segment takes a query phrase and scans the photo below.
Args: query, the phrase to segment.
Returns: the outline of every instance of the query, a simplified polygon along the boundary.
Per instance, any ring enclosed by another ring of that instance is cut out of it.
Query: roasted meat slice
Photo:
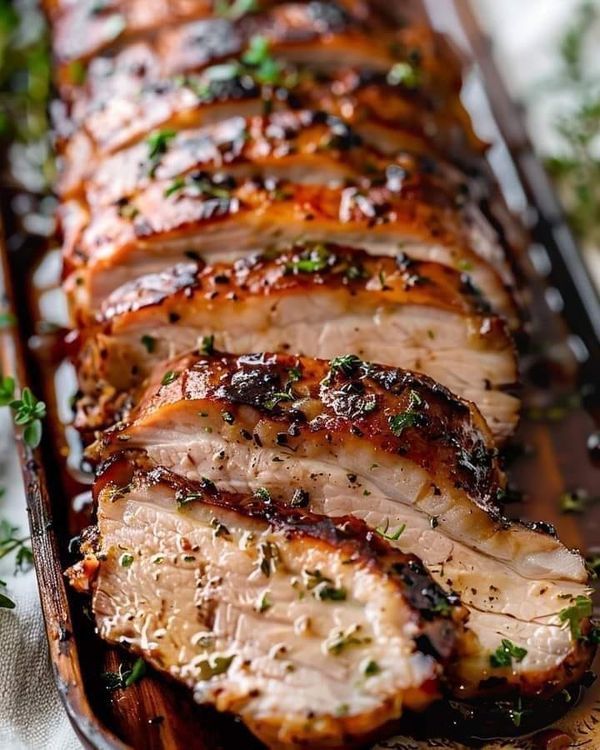
[[[95,55],[97,59],[117,59],[123,46],[142,37],[151,40],[160,66],[185,70],[198,65],[197,54],[201,65],[206,55],[202,50],[208,46],[215,57],[227,54],[231,45],[238,44],[234,51],[239,48],[239,39],[259,32],[276,41],[283,35],[299,41],[318,35],[329,36],[342,33],[358,34],[377,31],[390,34],[390,26],[385,27],[380,16],[360,0],[290,2],[263,0],[247,13],[222,3],[219,7],[213,0],[163,2],[103,3],[103,7],[85,0],[55,15],[53,42],[55,56],[61,65],[59,72],[69,78],[69,61],[85,62]],[[411,25],[397,39],[397,44],[408,42],[404,38],[412,29]],[[431,33],[423,28],[419,36],[427,38]]]
[[[286,252],[275,258],[257,256],[232,264],[220,264],[200,270],[193,261],[121,287],[103,302],[98,325],[87,331],[77,365],[82,393],[77,424],[84,431],[109,425],[160,361],[191,351],[209,341],[210,348],[240,354],[259,351],[279,351],[328,359],[350,352],[364,359],[424,372],[457,394],[477,404],[496,438],[502,440],[512,432],[517,418],[519,399],[503,391],[518,379],[513,345],[502,321],[488,312],[460,273],[440,264],[413,261],[400,253],[397,258],[375,258],[363,252],[335,246],[309,245]]]
[[[213,174],[226,170],[237,179],[258,175],[302,183],[323,184],[362,180],[367,184],[381,178],[388,169],[395,169],[399,180],[409,174],[418,173],[453,196],[469,196],[477,202],[487,197],[484,181],[475,179],[468,181],[464,173],[418,144],[409,132],[385,127],[375,130],[366,127],[364,135],[360,121],[353,127],[340,118],[321,111],[287,110],[248,118],[236,117],[201,127],[169,133],[164,139],[164,147],[158,155],[148,142],[141,142],[94,163],[68,163],[63,175],[61,192],[64,198],[83,195],[90,207],[103,206],[128,200],[157,180],[174,180],[200,170]]]
[[[387,184],[363,189],[358,185],[341,188],[250,180],[237,184],[231,176],[211,176],[201,171],[175,181],[157,181],[123,205],[103,207],[90,215],[82,202],[70,201],[61,207],[66,267],[74,272],[68,284],[76,317],[88,317],[114,289],[145,274],[158,272],[194,253],[208,262],[239,258],[251,252],[286,246],[299,240],[338,243],[364,248],[373,254],[394,256],[401,250],[414,259],[440,262],[455,268],[465,268],[474,284],[491,303],[493,310],[507,316],[512,325],[517,321],[513,300],[505,285],[513,281],[504,253],[489,225],[471,203],[457,208],[454,200],[420,174],[401,176],[388,172]]]
[[[317,56],[313,67],[291,65],[280,57],[275,61],[277,81],[266,83],[256,70],[233,60],[210,67],[200,73],[166,79],[153,79],[145,83],[128,75],[99,76],[98,84],[88,82],[86,91],[68,106],[54,107],[54,120],[59,137],[58,144],[65,160],[74,162],[86,153],[98,158],[142,139],[154,129],[163,129],[195,127],[233,116],[249,116],[273,109],[303,106],[327,111],[362,123],[365,129],[385,124],[411,131],[415,139],[436,144],[448,157],[470,166],[481,165],[481,144],[466,126],[465,114],[458,99],[445,100],[438,97],[430,101],[420,87],[410,86],[392,75],[341,67],[334,70],[316,69]],[[127,71],[145,69],[149,64],[143,44],[127,50]]]
[[[396,550],[354,518],[329,519],[300,509],[279,508],[259,498],[220,492],[207,480],[191,484],[161,469],[136,468],[128,456],[105,467],[96,484],[98,527],[86,559],[68,573],[76,587],[93,590],[93,608],[100,636],[139,653],[158,669],[191,687],[197,700],[237,714],[270,747],[348,747],[373,736],[407,709],[422,709],[438,695],[438,680],[464,638],[461,621],[465,613],[434,583],[417,557]]]
[[[469,610],[469,627],[477,642],[455,667],[452,681],[456,696],[479,696],[517,688],[526,695],[550,694],[579,679],[590,663],[593,648],[588,641],[590,603],[586,569],[581,557],[565,548],[551,533],[503,518],[495,502],[503,481],[489,434],[477,410],[423,376],[393,368],[369,364],[349,355],[326,362],[276,355],[185,358],[161,369],[130,423],[115,426],[95,448],[100,457],[125,447],[145,450],[151,462],[190,479],[206,478],[225,491],[266,493],[273,500],[306,506],[321,514],[360,516],[389,539],[422,557],[437,582],[447,590],[455,590]],[[580,614],[575,630],[567,625],[574,610]]]

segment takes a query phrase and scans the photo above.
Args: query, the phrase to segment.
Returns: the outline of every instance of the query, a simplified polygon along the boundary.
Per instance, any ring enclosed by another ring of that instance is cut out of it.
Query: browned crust
[[[395,190],[389,184],[362,189],[360,185],[338,188],[284,183],[265,185],[249,180],[236,184],[232,177],[227,180],[225,193],[214,193],[224,185],[200,173],[186,176],[185,183],[172,194],[165,196],[172,186],[171,181],[157,182],[133,198],[130,204],[132,211],[124,212],[119,206],[101,208],[91,216],[89,224],[67,235],[63,249],[67,269],[72,270],[85,263],[97,261],[104,267],[124,262],[128,254],[141,245],[147,248],[194,234],[226,221],[241,221],[247,214],[273,226],[292,222],[299,226],[306,225],[307,231],[331,231],[341,225],[350,229],[388,235],[412,236],[416,241],[441,245],[453,249],[459,259],[475,264],[495,263],[495,272],[508,280],[512,278],[505,261],[500,258],[500,249],[485,261],[473,250],[471,237],[472,223],[469,216],[456,207],[454,200],[418,174],[412,175]]]
[[[329,363],[322,360],[271,354],[241,356],[221,355],[211,357],[187,356],[169,363],[157,373],[157,382],[151,384],[135,410],[128,425],[118,425],[105,433],[101,443],[103,452],[118,450],[129,433],[135,434],[136,422],[151,419],[163,409],[189,403],[214,402],[231,411],[236,419],[243,406],[253,406],[258,417],[281,427],[282,432],[290,431],[289,446],[317,436],[330,444],[351,439],[354,433],[386,453],[400,455],[423,467],[433,476],[443,476],[470,495],[476,503],[495,518],[501,520],[495,501],[503,482],[489,430],[475,406],[459,399],[426,376],[396,368],[364,363],[357,356],[348,367],[331,369]],[[394,435],[390,419],[414,407],[415,398],[421,399],[415,424]],[[296,400],[307,397],[318,403],[318,412],[313,419],[303,418],[295,407]],[[299,378],[292,383],[293,399],[277,400],[277,394],[287,391],[291,370]],[[169,385],[158,385],[167,369],[178,376]],[[368,410],[362,408],[368,402]]]
[[[366,185],[384,180],[387,172],[401,182],[409,175],[417,173],[425,177],[440,190],[449,193],[457,203],[470,197],[478,203],[486,197],[486,189],[482,179],[467,179],[463,173],[443,160],[442,156],[401,130],[385,126],[379,128],[387,147],[382,150],[376,146],[377,136],[367,133],[363,138],[360,121],[355,124],[323,111],[302,110],[278,110],[270,114],[223,121],[202,128],[181,131],[167,145],[165,154],[155,163],[149,156],[147,144],[138,144],[102,161],[85,165],[68,165],[63,175],[62,197],[84,195],[91,207],[127,200],[156,179],[163,180],[179,178],[195,170],[206,170],[211,173],[225,170],[234,176],[252,170],[284,170],[299,166],[317,172],[321,169],[346,179],[361,179]],[[116,183],[108,177],[118,175]]]
[[[396,258],[372,256],[363,251],[337,245],[313,243],[295,247],[275,256],[255,255],[234,263],[219,263],[204,267],[200,263],[192,262],[179,264],[162,273],[143,277],[121,287],[108,297],[102,305],[97,318],[100,323],[119,327],[127,325],[128,318],[139,320],[139,311],[161,307],[183,315],[194,304],[202,305],[209,301],[243,301],[253,297],[304,294],[325,287],[333,292],[342,289],[358,301],[362,299],[373,306],[414,304],[430,306],[468,316],[487,316],[489,321],[486,340],[491,343],[495,337],[500,349],[511,345],[504,322],[490,314],[489,305],[467,282],[463,273],[438,263],[412,260],[400,252]],[[311,267],[317,270],[302,270]]]

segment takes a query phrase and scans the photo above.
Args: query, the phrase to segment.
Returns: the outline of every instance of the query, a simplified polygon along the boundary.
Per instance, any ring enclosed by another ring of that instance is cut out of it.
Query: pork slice
[[[507,316],[512,325],[518,324],[515,306],[507,286],[513,280],[503,251],[490,227],[471,212],[469,206],[459,210],[448,196],[417,175],[399,184],[362,188],[359,184],[338,188],[284,182],[259,186],[252,180],[236,185],[232,177],[221,177],[216,183],[202,174],[191,175],[174,189],[172,182],[152,184],[126,206],[103,207],[90,215],[82,204],[74,200],[63,206],[64,254],[68,269],[74,270],[68,287],[76,317],[89,317],[112,291],[135,278],[160,271],[189,256],[190,251],[208,262],[237,259],[256,251],[287,246],[302,241],[344,244],[365,249],[373,255],[397,255],[399,249],[413,259],[439,262],[454,268],[464,266],[474,285],[486,297],[494,310]]]
[[[461,273],[440,264],[412,261],[402,253],[396,258],[374,258],[366,253],[336,246],[312,245],[295,248],[275,258],[257,256],[236,264],[219,264],[200,270],[192,261],[121,287],[103,302],[99,326],[89,330],[78,361],[82,397],[77,425],[89,430],[114,421],[114,412],[107,408],[107,391],[115,395],[114,407],[123,402],[122,391],[136,393],[158,362],[209,344],[212,349],[240,354],[261,351],[278,351],[328,359],[352,352],[363,359],[423,372],[479,407],[495,437],[502,441],[514,430],[520,400],[505,391],[518,380],[514,347],[502,321],[489,313],[464,285]]]
[[[93,548],[88,542],[86,559],[68,572],[76,588],[93,590],[93,608],[100,636],[143,655],[154,667],[192,688],[196,700],[240,715],[249,728],[271,748],[309,747],[348,747],[375,735],[408,709],[421,710],[437,697],[444,666],[451,660],[464,635],[461,620],[465,614],[433,582],[418,559],[395,550],[360,521],[350,518],[334,520],[296,509],[283,509],[254,497],[220,493],[211,482],[187,483],[161,469],[149,470],[126,456],[106,466],[96,483],[98,522]]]
[[[510,688],[534,695],[550,694],[577,680],[589,665],[592,649],[585,636],[586,625],[577,633],[567,627],[564,610],[589,601],[588,578],[582,558],[564,547],[553,535],[504,518],[494,503],[503,481],[488,432],[478,412],[426,378],[395,369],[363,364],[356,358],[338,358],[330,366],[320,361],[266,355],[251,357],[188,358],[160,370],[165,385],[150,387],[131,422],[106,433],[101,456],[125,446],[144,450],[153,462],[188,478],[205,477],[224,489],[240,492],[264,488],[272,497],[290,503],[301,501],[320,513],[357,515],[411,552],[420,554],[440,586],[457,592],[470,612],[469,627],[478,644],[455,664],[454,687],[457,696],[477,696]],[[505,640],[518,658],[502,658]]]

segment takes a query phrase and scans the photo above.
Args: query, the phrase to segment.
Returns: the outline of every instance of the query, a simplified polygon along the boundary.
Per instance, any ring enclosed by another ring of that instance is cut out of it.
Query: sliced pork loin
[[[366,364],[355,357],[341,357],[330,362],[277,355],[260,355],[243,357],[184,358],[161,370],[130,423],[115,426],[96,447],[97,456],[105,456],[124,447],[144,449],[152,462],[191,480],[204,477],[225,491],[267,493],[274,500],[303,505],[326,515],[354,514],[423,559],[437,582],[448,591],[455,590],[469,610],[469,626],[477,644],[457,662],[454,673],[454,694],[465,697],[514,688],[531,695],[551,693],[578,679],[591,661],[591,647],[586,640],[588,617],[581,617],[581,630],[569,630],[564,610],[588,602],[587,573],[581,556],[566,549],[551,533],[503,518],[495,502],[503,481],[489,433],[478,411],[424,376],[392,368]]]
[[[416,75],[409,79],[395,74],[341,66],[333,70],[318,69],[319,52],[315,50],[313,66],[296,66],[278,57],[275,62],[276,80],[266,82],[256,68],[235,60],[209,67],[199,73],[160,80],[133,75],[132,71],[146,71],[152,64],[146,45],[138,44],[124,51],[123,71],[99,71],[97,85],[91,77],[72,103],[55,106],[53,110],[59,150],[68,163],[66,171],[77,173],[77,163],[81,158],[97,161],[101,157],[145,138],[155,129],[172,129],[196,127],[234,116],[252,116],[271,110],[304,107],[343,116],[362,124],[363,130],[380,130],[382,125],[409,131],[417,144],[433,143],[450,158],[470,166],[481,165],[483,146],[465,125],[468,121],[458,98],[445,99],[438,95],[428,98]],[[409,62],[401,70],[413,70]]]
[[[389,173],[386,184],[363,189],[359,184],[342,188],[251,180],[239,184],[230,176],[210,176],[201,171],[175,181],[156,181],[125,205],[103,207],[91,215],[82,203],[73,200],[62,205],[65,262],[72,273],[67,285],[75,318],[90,319],[105,298],[118,287],[145,274],[159,272],[194,253],[208,262],[236,259],[255,251],[286,246],[301,239],[308,241],[344,244],[363,248],[373,254],[394,256],[401,250],[413,259],[439,262],[454,268],[465,268],[476,287],[487,297],[494,311],[504,314],[514,326],[517,318],[512,297],[506,286],[513,278],[495,233],[471,204],[457,208],[454,200],[424,177],[415,173],[399,179],[394,172]]]
[[[93,589],[93,608],[99,633],[104,639],[125,646],[146,658],[153,666],[191,687],[197,700],[237,714],[270,747],[348,747],[375,735],[407,709],[422,709],[439,695],[438,684],[444,668],[465,638],[461,621],[466,613],[441,591],[415,556],[402,554],[355,518],[331,519],[302,510],[278,508],[259,497],[221,493],[209,480],[189,483],[161,469],[136,468],[128,455],[104,468],[96,484],[98,526],[86,558],[68,574],[79,589]]]
[[[192,261],[121,287],[103,302],[97,326],[87,329],[78,362],[81,395],[76,426],[87,431],[111,424],[159,362],[201,347],[239,354],[261,351],[278,351],[328,359],[350,352],[365,359],[423,372],[479,407],[495,437],[503,441],[514,429],[520,401],[505,391],[517,381],[516,354],[503,322],[491,314],[460,273],[440,264],[414,261],[401,254],[396,258],[374,258],[366,253],[336,246],[310,245],[293,249],[274,258],[257,256],[232,264],[219,264],[201,269]]]
[[[258,175],[302,183],[342,183],[362,178],[367,183],[395,168],[398,179],[412,173],[424,173],[438,188],[463,198],[470,194],[476,202],[487,197],[483,180],[468,180],[462,172],[425,148],[413,135],[399,129],[383,128],[373,131],[366,127],[363,137],[361,123],[351,125],[341,118],[322,111],[300,110],[284,110],[249,118],[235,117],[205,126],[169,133],[158,155],[146,140],[93,163],[68,163],[75,170],[63,173],[63,196],[83,195],[91,208],[126,202],[155,180],[176,180],[194,171],[203,170],[213,174],[226,171],[237,179]]]
[[[380,14],[361,1],[321,2],[288,2],[269,0],[262,2],[250,13],[228,13],[225,7],[222,13],[214,13],[214,4],[203,1],[169,9],[162,2],[157,10],[137,7],[134,3],[118,12],[113,8],[92,8],[84,2],[60,14],[54,25],[54,50],[59,63],[59,83],[82,83],[69,69],[69,63],[75,60],[85,63],[93,56],[110,67],[111,72],[121,67],[120,54],[133,41],[145,39],[153,51],[154,64],[150,70],[154,77],[176,72],[188,72],[227,55],[242,54],[251,36],[262,35],[273,45],[288,42],[302,52],[304,44],[321,38],[326,56],[333,53],[326,47],[334,47],[343,55],[346,48],[354,49],[356,56],[354,62],[368,67],[381,66],[390,67],[398,57],[400,50],[417,46],[418,42],[432,52],[420,62],[433,69],[444,81],[457,74],[452,67],[444,66],[432,53],[434,49],[431,31],[426,27],[385,25]],[[379,34],[381,43],[378,47],[373,44],[375,34]],[[366,45],[370,46],[370,55],[363,51]],[[98,54],[104,48],[107,54]],[[163,22],[157,23],[162,14]]]

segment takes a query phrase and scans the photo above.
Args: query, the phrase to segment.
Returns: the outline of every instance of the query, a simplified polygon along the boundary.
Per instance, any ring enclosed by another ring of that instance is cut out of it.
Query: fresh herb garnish
[[[211,525],[213,529],[213,538],[220,538],[231,539],[231,534],[228,528],[221,522],[216,518],[211,519]]]
[[[492,667],[499,668],[512,666],[512,661],[514,658],[516,662],[521,662],[527,654],[527,650],[516,645],[507,639],[502,639],[501,644],[490,656],[490,663]]]
[[[399,526],[394,532],[389,532],[389,518],[386,518],[385,523],[380,527],[376,528],[376,533],[383,537],[385,539],[389,541],[397,541],[406,528],[406,524],[404,523]]]
[[[347,376],[351,376],[356,370],[359,367],[363,364],[362,360],[357,356],[352,354],[339,356],[332,359],[329,364],[331,373],[340,372]]]
[[[200,349],[201,353],[205,355],[213,355],[215,351],[214,344],[214,339],[215,339],[214,335],[209,335],[207,336],[203,336]]]
[[[532,712],[528,709],[523,709],[521,696],[519,697],[515,705],[509,709],[508,713],[510,718],[512,722],[515,727],[520,727],[522,722],[523,717],[527,714]]]
[[[168,385],[174,382],[179,376],[179,372],[168,370],[163,376],[161,381],[161,385]]]
[[[560,611],[558,615],[561,623],[568,624],[571,636],[574,641],[578,640],[582,638],[581,625],[582,621],[590,617],[592,613],[592,600],[588,597],[583,595],[579,595],[572,601],[570,606]]]
[[[269,598],[267,591],[263,592],[256,605],[256,610],[261,614],[265,612],[273,606]]]
[[[128,553],[124,553],[120,556],[119,561],[121,566],[127,568],[131,566],[134,561],[134,557],[132,554]]]
[[[360,625],[351,625],[343,631],[339,631],[332,637],[326,641],[326,647],[329,652],[334,655],[338,655],[347,648],[354,646],[361,646],[372,642],[371,637],[361,637],[357,635],[360,630]]]
[[[401,85],[409,89],[415,89],[419,87],[421,83],[421,74],[419,69],[407,61],[395,63],[388,73],[387,78],[388,83],[392,85]]]
[[[373,660],[369,660],[364,666],[363,670],[363,674],[368,677],[381,673],[381,669],[377,662]]]
[[[153,353],[156,348],[156,338],[146,334],[141,337],[140,341],[145,348],[148,353]]]
[[[265,577],[269,577],[276,571],[281,561],[281,557],[279,549],[277,545],[271,542],[263,542],[258,545],[258,567]]]
[[[256,12],[259,8],[258,0],[218,0],[215,4],[215,13],[219,16],[231,20],[237,20],[247,14]]]
[[[200,661],[196,666],[199,671],[200,680],[208,680],[215,676],[226,673],[234,659],[236,655],[224,656],[213,655],[205,660]]]
[[[146,672],[146,665],[142,658],[138,658],[132,666],[128,667],[123,663],[120,664],[117,672],[104,672],[101,676],[107,690],[112,691],[119,689],[124,689],[129,687],[137,682],[145,676]]]
[[[419,426],[422,418],[417,409],[424,402],[416,391],[412,390],[409,393],[409,399],[408,408],[403,412],[397,415],[389,417],[389,423],[391,431],[395,436],[400,437],[405,428]]]
[[[270,42],[265,36],[259,35],[255,35],[250,40],[248,48],[241,58],[243,63],[253,69],[253,76],[258,83],[265,84],[276,85],[280,82],[282,70],[280,63],[271,56],[270,49]]]
[[[269,504],[272,503],[272,498],[270,493],[268,489],[264,487],[258,487],[254,492],[254,496],[256,497],[265,503]]]
[[[347,593],[344,587],[335,587],[332,579],[321,574],[320,570],[303,570],[303,576],[307,589],[313,592],[314,597],[322,601],[330,600],[331,601],[344,601],[347,597]]]
[[[285,263],[285,274],[312,273],[317,273],[335,264],[336,256],[328,250],[325,245],[321,244],[315,246],[311,249],[303,252]]]
[[[171,129],[155,130],[150,134],[146,140],[148,151],[147,157],[150,165],[149,172],[150,176],[154,176],[162,156],[166,153],[170,142],[176,137],[177,132]]]

